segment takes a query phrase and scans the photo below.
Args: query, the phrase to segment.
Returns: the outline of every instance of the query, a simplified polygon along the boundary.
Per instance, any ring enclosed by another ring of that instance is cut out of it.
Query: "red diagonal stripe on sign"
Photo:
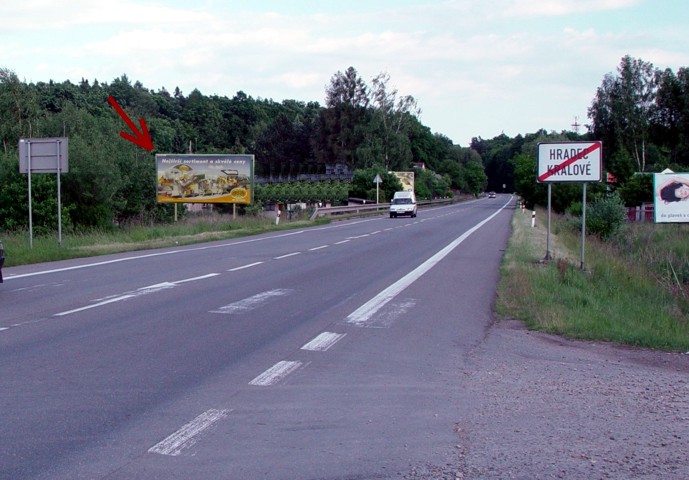
[[[542,182],[551,176],[562,170],[568,166],[586,156],[594,151],[600,147],[601,143],[597,142],[590,146],[585,149],[573,157],[552,169],[544,173],[538,177],[538,181]]]

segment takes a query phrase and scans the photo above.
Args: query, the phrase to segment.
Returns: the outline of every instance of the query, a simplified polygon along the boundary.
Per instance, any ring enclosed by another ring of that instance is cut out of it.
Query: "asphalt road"
[[[417,218],[373,218],[335,222],[329,225],[198,245],[6,269],[0,295],[0,479],[351,479],[422,478],[423,473],[445,468],[457,461],[457,419],[471,407],[472,398],[463,386],[461,374],[470,352],[480,344],[492,322],[495,288],[514,204],[509,195],[420,211]]]

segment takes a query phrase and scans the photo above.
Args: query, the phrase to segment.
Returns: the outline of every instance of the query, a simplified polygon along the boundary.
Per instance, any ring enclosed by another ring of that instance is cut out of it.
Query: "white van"
[[[414,193],[413,191],[400,191],[395,193],[390,205],[390,219],[402,215],[408,215],[412,217],[417,217],[417,205]]]

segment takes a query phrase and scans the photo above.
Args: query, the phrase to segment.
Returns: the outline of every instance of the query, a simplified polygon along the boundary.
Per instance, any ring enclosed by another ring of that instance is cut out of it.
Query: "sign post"
[[[55,138],[31,138],[19,140],[19,163],[20,173],[28,173],[29,239],[31,249],[33,241],[31,177],[32,173],[57,173],[57,193],[58,245],[61,245],[62,237],[61,204],[61,173],[68,171],[68,140],[65,136]]]
[[[537,182],[542,183],[548,183],[548,220],[546,260],[550,260],[550,223],[551,201],[551,183],[568,182],[583,183],[581,257],[580,268],[585,269],[584,258],[586,227],[586,182],[600,182],[602,177],[602,141],[580,142],[538,143],[538,165]]]
[[[376,204],[379,204],[379,186],[382,181],[382,180],[379,174],[377,174],[373,181],[376,185]]]

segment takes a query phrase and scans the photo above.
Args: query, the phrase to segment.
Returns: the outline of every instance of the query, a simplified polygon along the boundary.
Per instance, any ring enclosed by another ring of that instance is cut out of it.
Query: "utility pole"
[[[578,136],[579,133],[579,129],[580,125],[578,122],[578,116],[575,116],[574,118],[574,122],[571,126],[573,127],[574,131]]]

